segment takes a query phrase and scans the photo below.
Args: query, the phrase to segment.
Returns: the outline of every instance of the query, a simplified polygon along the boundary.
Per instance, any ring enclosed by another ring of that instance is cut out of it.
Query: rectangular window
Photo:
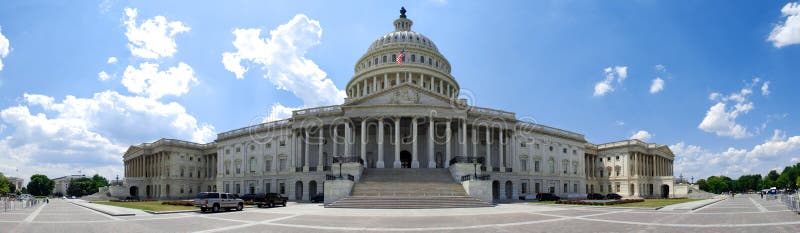
[[[225,173],[226,175],[230,175],[230,162],[225,162]],[[228,192],[227,189],[226,192]]]
[[[284,194],[286,193],[285,190],[285,183],[281,182],[279,185],[279,190],[280,194]]]
[[[230,192],[230,185],[226,183],[224,186],[224,192]]]
[[[578,191],[578,184],[573,184],[573,192],[577,193]]]
[[[563,174],[567,174],[568,172],[568,166],[569,166],[567,161],[565,161],[562,163],[563,167]]]
[[[527,160],[524,160],[524,159],[520,161],[521,165],[521,170],[523,171],[527,171]]]
[[[616,183],[616,192],[621,192],[621,187],[620,183]]]
[[[180,175],[180,177],[184,177],[185,169],[186,168],[181,167],[180,172],[181,170]]]
[[[563,186],[563,192],[566,193],[568,192],[568,184],[565,183]]]
[[[265,183],[265,193],[270,193],[271,191],[271,183]]]
[[[521,192],[522,194],[526,194],[528,190],[528,183],[524,182],[522,184]]]
[[[283,158],[282,157],[279,161],[279,171],[283,171],[286,170],[287,164],[287,160]]]
[[[265,171],[267,172],[271,172],[272,170],[271,168],[272,164],[272,160],[266,160],[265,165]]]
[[[521,142],[523,143],[520,143],[520,147],[524,147],[522,148],[526,147],[526,143],[525,142]]]
[[[235,192],[236,190],[236,194],[240,194],[241,192],[241,184],[237,184],[239,183],[235,184],[236,189]]]
[[[599,184],[599,189],[600,193],[603,193],[604,191],[604,186],[600,185]]]
[[[236,174],[241,174],[241,161],[237,161],[236,166]]]
[[[540,170],[540,161],[536,160],[534,162],[534,172],[539,172]]]
[[[536,193],[540,193],[541,192],[540,187],[540,183],[536,182],[538,183],[535,183],[535,191]]]
[[[608,186],[608,190],[609,192],[613,192],[612,187],[612,186],[610,183]]]
[[[279,145],[282,147],[284,147],[286,143],[285,144],[285,140],[280,140]]]
[[[540,147],[541,146],[537,143],[536,145],[535,143],[535,149],[539,149]]]

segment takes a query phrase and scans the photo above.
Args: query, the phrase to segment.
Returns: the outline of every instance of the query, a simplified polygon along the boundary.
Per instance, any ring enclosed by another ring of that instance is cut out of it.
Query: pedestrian
[[[765,198],[764,197],[764,193],[763,192],[759,192],[760,194],[761,199]]]

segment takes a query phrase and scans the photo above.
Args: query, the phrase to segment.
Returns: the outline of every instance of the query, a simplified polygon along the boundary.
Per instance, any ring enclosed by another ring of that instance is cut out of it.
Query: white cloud
[[[765,96],[770,94],[769,86],[770,82],[768,81],[767,81],[763,83],[761,87],[762,95],[766,95]]]
[[[125,70],[122,79],[122,84],[132,93],[149,96],[151,98],[157,99],[167,95],[180,96],[188,92],[191,83],[197,83],[197,79],[194,75],[193,69],[188,65],[181,62],[175,67],[171,67],[164,71],[159,71],[159,65],[145,62],[139,65],[139,68],[128,66]]]
[[[137,26],[136,18],[138,14],[137,9],[133,8],[125,8],[125,12],[126,18],[123,20],[127,30],[125,34],[129,41],[128,46],[134,56],[151,59],[156,59],[164,57],[172,57],[177,50],[177,45],[173,36],[183,32],[187,32],[191,29],[179,21],[169,21],[163,16],[155,16],[154,18],[145,20],[141,25]]]
[[[725,136],[740,139],[752,135],[746,127],[736,122],[737,117],[750,111],[756,107],[752,102],[748,100],[748,96],[753,93],[752,88],[761,81],[756,77],[748,84],[738,92],[726,96],[715,92],[710,95],[708,99],[718,102],[710,107],[701,123],[697,127],[705,132],[714,133],[719,136]]]
[[[96,93],[90,98],[79,98],[69,95],[58,103],[53,97],[34,94],[25,94],[23,104],[0,110],[0,120],[9,127],[6,131],[10,135],[0,140],[0,164],[13,164],[20,167],[46,169],[47,174],[62,175],[81,169],[85,171],[97,171],[109,176],[122,171],[121,156],[129,145],[158,139],[163,137],[190,140],[198,142],[208,142],[214,139],[214,127],[208,124],[200,123],[179,104],[174,102],[164,103],[149,98],[123,95],[113,91]]]
[[[112,56],[113,57],[109,57],[107,60],[107,64],[114,64],[118,62],[118,59],[117,58]]]
[[[683,141],[669,147],[676,156],[675,159],[675,165],[676,173],[682,173],[693,174],[697,177],[706,177],[712,175],[725,175],[735,177],[744,174],[759,173],[764,174],[770,170],[776,164],[795,164],[798,156],[800,156],[800,136],[787,137],[783,131],[776,130],[774,135],[763,143],[756,145],[751,149],[738,149],[732,147],[720,152],[712,152],[699,146],[691,145],[686,145]]]
[[[618,126],[624,126],[625,124],[625,122],[620,120],[619,120],[614,123]]]
[[[98,73],[98,77],[101,81],[105,81],[111,78],[110,77],[105,71],[104,71],[102,71]]]
[[[245,62],[255,65],[260,65],[266,72],[265,77],[271,81],[278,89],[289,91],[302,100],[304,106],[309,107],[338,104],[342,103],[346,96],[344,91],[338,89],[322,70],[311,60],[304,57],[308,49],[320,43],[322,29],[318,21],[311,19],[304,15],[298,14],[285,24],[279,26],[270,32],[270,38],[260,38],[261,29],[236,29],[232,32],[235,36],[233,44],[237,51],[223,53],[222,62],[227,70],[234,73],[237,79],[241,79],[248,69],[241,63]]]
[[[0,27],[0,71],[2,71],[4,66],[2,60],[2,58],[6,58],[10,52],[10,43],[8,39],[2,34],[2,27]]]
[[[639,130],[630,137],[629,139],[637,139],[643,141],[647,141],[653,137],[653,135],[648,132],[644,130]]]
[[[664,80],[659,77],[658,77],[654,79],[653,79],[651,84],[649,92],[652,94],[658,93],[659,92],[663,90],[664,86]]]
[[[601,81],[596,83],[594,87],[594,91],[593,96],[603,96],[615,90],[612,85],[615,80],[619,83],[622,83],[627,77],[627,66],[616,66],[614,67],[608,67],[604,69],[605,79]]]
[[[786,21],[775,26],[771,32],[767,40],[772,42],[776,48],[780,48],[784,46],[796,44],[800,44],[800,3],[796,2],[786,3],[781,10],[782,15],[786,17]]]
[[[287,107],[279,103],[274,103],[276,104],[273,104],[269,112],[270,112],[268,116],[264,121],[265,122],[280,120],[289,118],[293,115],[292,114],[293,111],[301,109],[302,108],[295,108]]]
[[[665,66],[661,64],[657,64],[655,67],[655,68],[657,71],[666,73],[667,71],[666,72],[666,68]]]

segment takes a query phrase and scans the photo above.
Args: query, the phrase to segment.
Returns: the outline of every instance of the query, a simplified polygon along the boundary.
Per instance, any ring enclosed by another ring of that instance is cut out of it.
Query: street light
[[[477,158],[476,156],[473,160],[474,172],[474,177],[476,181],[477,179]]]
[[[338,161],[340,169],[339,170],[339,174],[338,178],[341,179],[343,179],[342,172],[342,163],[341,158],[340,156],[337,156],[333,158],[336,159]]]

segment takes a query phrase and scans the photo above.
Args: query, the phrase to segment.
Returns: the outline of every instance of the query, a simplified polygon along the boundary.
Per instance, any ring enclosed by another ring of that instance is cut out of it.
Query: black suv
[[[253,198],[253,202],[260,208],[265,207],[263,206],[272,207],[279,205],[285,207],[288,200],[288,198],[276,193],[261,193],[259,194],[254,194]]]
[[[536,199],[539,201],[556,201],[560,200],[560,197],[556,196],[555,194],[549,193],[539,193],[536,195]]]
[[[320,203],[324,202],[324,195],[323,193],[319,193],[312,197],[310,200],[313,203]]]
[[[592,200],[601,200],[606,198],[601,194],[597,193],[590,193],[588,194],[587,195],[587,199]]]
[[[616,200],[623,198],[618,194],[614,193],[610,193],[606,195],[606,198],[609,199],[618,199]]]

